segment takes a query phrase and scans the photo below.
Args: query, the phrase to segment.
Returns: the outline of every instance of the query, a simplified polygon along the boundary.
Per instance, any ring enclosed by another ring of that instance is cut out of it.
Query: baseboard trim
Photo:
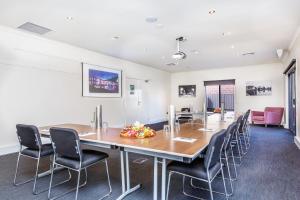
[[[300,138],[296,136],[294,137],[294,141],[297,147],[300,149]]]
[[[1,146],[0,149],[0,156],[9,154],[18,152],[19,150],[19,144],[12,144],[14,145]]]
[[[153,124],[161,122],[167,121],[167,118],[161,118],[159,119],[149,120],[149,124]]]

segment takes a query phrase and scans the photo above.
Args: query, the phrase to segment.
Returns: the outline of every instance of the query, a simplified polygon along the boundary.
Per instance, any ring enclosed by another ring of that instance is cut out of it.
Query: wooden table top
[[[156,136],[150,138],[142,139],[125,138],[120,136],[121,128],[107,128],[106,131],[101,130],[93,128],[87,125],[73,124],[63,124],[50,126],[40,127],[39,129],[42,134],[49,135],[49,128],[52,127],[70,128],[76,130],[79,135],[81,140],[105,144],[113,145],[126,148],[130,148],[142,150],[150,151],[158,153],[162,153],[190,158],[194,157],[198,154],[208,145],[211,138],[215,133],[219,131],[228,128],[229,122],[211,122],[207,124],[205,128],[213,130],[199,130],[205,126],[201,123],[187,124],[182,124],[178,133],[174,132],[174,134],[162,131],[157,131]],[[178,137],[182,138],[191,139],[196,139],[192,142],[186,142],[174,140],[174,138],[178,139]]]

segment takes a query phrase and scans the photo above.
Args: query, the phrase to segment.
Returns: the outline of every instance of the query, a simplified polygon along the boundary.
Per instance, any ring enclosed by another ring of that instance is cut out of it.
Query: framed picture
[[[93,65],[85,63],[82,63],[82,95],[85,97],[106,97],[117,98],[122,96],[122,71],[120,70],[112,69],[104,67]]]
[[[196,97],[196,85],[179,85],[179,97]]]
[[[246,96],[268,96],[272,95],[272,85],[271,81],[249,81],[247,82],[246,83]]]

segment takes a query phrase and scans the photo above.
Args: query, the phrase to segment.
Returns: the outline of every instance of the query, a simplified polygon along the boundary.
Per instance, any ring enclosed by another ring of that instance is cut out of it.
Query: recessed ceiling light
[[[146,22],[150,23],[154,23],[158,21],[159,20],[155,17],[152,16],[146,17],[145,21],[146,19]]]
[[[217,11],[213,9],[208,12],[211,16],[212,15],[216,13],[216,12]]]
[[[120,39],[120,36],[113,36],[112,38],[113,40],[117,40]]]
[[[199,54],[200,52],[197,50],[192,50],[191,52],[195,54]]]
[[[70,21],[74,19],[72,16],[68,16],[68,17],[65,18]]]
[[[233,45],[231,45],[230,48],[234,49],[236,47]]]

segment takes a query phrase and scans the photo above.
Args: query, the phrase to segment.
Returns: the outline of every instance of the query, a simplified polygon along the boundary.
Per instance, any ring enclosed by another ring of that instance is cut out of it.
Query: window
[[[224,109],[227,111],[234,111],[234,92],[235,80],[222,80],[218,81],[206,81],[204,82],[206,94],[206,101],[207,111],[213,112],[217,108],[221,108],[221,104],[224,103]]]

